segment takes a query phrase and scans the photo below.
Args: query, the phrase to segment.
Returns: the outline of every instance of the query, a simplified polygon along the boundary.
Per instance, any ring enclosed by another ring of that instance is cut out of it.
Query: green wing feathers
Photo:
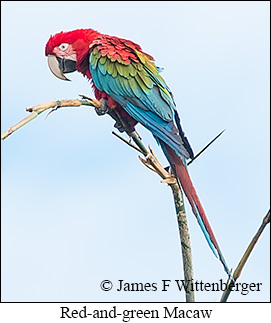
[[[141,51],[139,46],[126,40],[110,38],[104,36],[95,40],[95,43],[91,44],[90,48],[91,50],[89,60],[91,73],[95,84],[98,89],[105,92],[111,96],[124,98],[145,110],[149,110],[157,114],[166,121],[172,120],[172,111],[175,105],[171,93],[162,77],[160,76],[157,68],[153,62],[153,58],[149,55]]]

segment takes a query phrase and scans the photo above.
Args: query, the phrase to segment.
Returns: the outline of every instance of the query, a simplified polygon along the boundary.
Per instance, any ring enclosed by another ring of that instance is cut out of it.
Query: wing
[[[103,35],[93,41],[90,47],[89,65],[93,81],[98,90],[106,92],[109,95],[117,102],[136,120],[142,124],[153,133],[153,135],[168,144],[180,155],[189,159],[189,154],[185,148],[183,142],[175,125],[175,104],[171,93],[163,78],[159,75],[159,71],[152,61],[154,59],[149,55],[142,52],[140,46],[131,42],[120,38]]]

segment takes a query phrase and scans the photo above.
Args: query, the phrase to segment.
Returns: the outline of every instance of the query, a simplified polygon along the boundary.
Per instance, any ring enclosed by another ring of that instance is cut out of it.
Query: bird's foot
[[[115,129],[116,128],[122,133],[126,131],[126,127],[119,121],[116,121],[114,125]]]
[[[132,131],[131,127],[129,123],[126,119],[121,116],[117,110],[112,110],[108,112],[111,116],[116,122],[115,121],[114,127],[117,128],[122,134],[123,132],[130,133]]]
[[[100,101],[101,104],[100,107],[96,107],[95,105],[95,110],[96,112],[99,116],[104,115],[109,111],[107,99],[103,99],[103,97]]]

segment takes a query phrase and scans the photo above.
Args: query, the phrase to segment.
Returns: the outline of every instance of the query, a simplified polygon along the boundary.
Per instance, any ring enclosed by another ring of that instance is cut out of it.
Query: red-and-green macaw
[[[131,131],[138,122],[150,130],[163,151],[180,183],[208,243],[212,251],[221,261],[227,274],[231,275],[206,216],[187,170],[186,162],[189,158],[193,159],[193,152],[189,143],[182,130],[179,117],[171,91],[160,74],[160,69],[155,66],[153,57],[143,52],[139,45],[129,40],[103,34],[91,29],[80,29],[72,31],[58,33],[50,38],[46,45],[45,53],[48,58],[49,67],[54,75],[63,80],[68,80],[63,74],[76,71],[80,72],[92,82],[95,96],[98,100],[105,101],[111,115],[115,110],[125,120]]]

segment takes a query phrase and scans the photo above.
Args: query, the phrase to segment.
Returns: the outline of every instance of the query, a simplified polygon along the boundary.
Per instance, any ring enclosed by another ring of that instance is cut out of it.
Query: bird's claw
[[[95,110],[96,112],[99,116],[104,115],[107,113],[108,113],[109,110],[107,102],[107,99],[101,99],[100,102],[101,103],[100,107],[95,107]]]
[[[121,133],[125,131],[126,131],[126,129],[121,122],[116,122],[114,125],[114,127],[118,129]]]

